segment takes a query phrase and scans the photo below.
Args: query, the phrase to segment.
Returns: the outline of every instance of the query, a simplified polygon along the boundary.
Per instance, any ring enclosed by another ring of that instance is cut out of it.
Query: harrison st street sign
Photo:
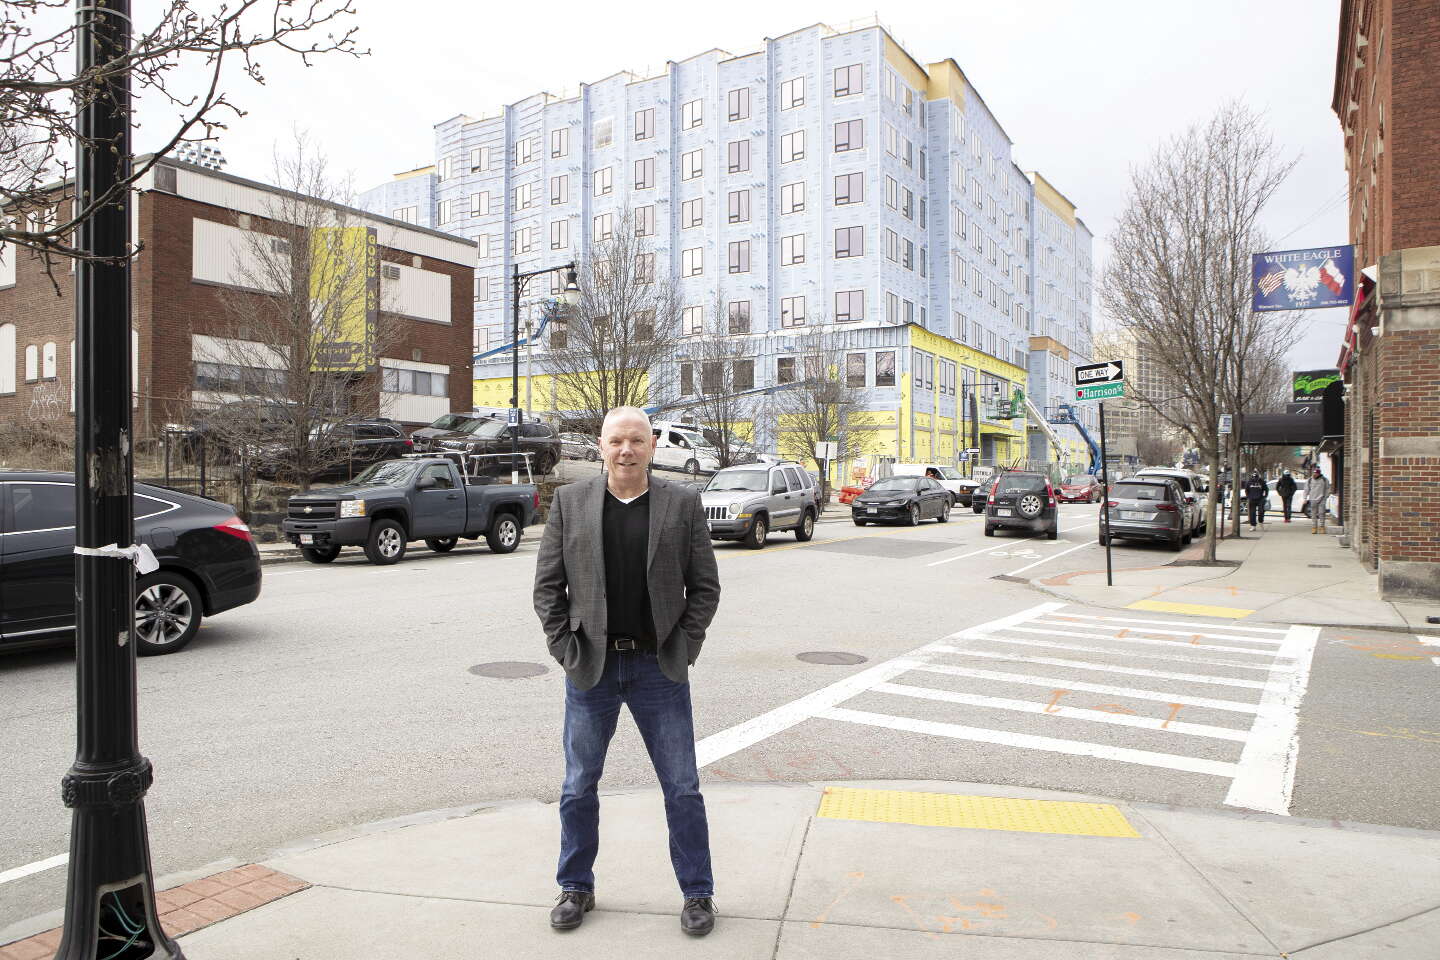
[[[1097,363],[1078,365],[1074,368],[1075,399],[1078,401],[1110,399],[1124,397],[1124,376],[1123,361],[1105,361]]]

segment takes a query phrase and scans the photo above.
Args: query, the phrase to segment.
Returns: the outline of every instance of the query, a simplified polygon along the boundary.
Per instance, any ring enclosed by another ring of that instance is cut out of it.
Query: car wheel
[[[692,479],[698,479],[700,472],[698,461],[694,459],[689,459],[684,466],[684,472],[689,475]]]
[[[170,571],[159,571],[140,578],[136,584],[135,619],[136,653],[145,656],[172,653],[181,649],[191,641],[199,629],[203,614],[198,590],[186,576]]]
[[[371,563],[379,565],[388,565],[396,563],[403,557],[406,550],[406,539],[404,529],[397,521],[390,519],[380,519],[373,523],[364,549],[367,558]]]
[[[815,518],[814,514],[810,511],[806,510],[799,525],[795,530],[796,540],[800,542],[806,542],[811,540],[814,532]]]
[[[911,504],[909,508],[906,521],[906,525],[911,526],[917,526],[921,518],[921,512],[918,504]]]
[[[585,456],[585,459],[589,462],[596,462],[599,458],[598,451],[591,449],[587,449]]]
[[[858,527],[862,527],[866,526],[867,522],[866,520],[860,519],[853,519],[854,525]]]
[[[950,511],[953,504],[947,501],[942,507],[940,514],[936,518],[938,523],[948,523]]]
[[[755,517],[749,530],[743,538],[743,542],[749,549],[760,549],[764,547],[766,538],[768,534],[768,526],[766,517],[762,515]]]
[[[995,534],[995,526],[988,524],[986,524],[983,532],[986,537],[993,537]]]
[[[1170,540],[1168,546],[1174,552],[1178,552],[1183,549],[1184,543],[1182,537],[1178,535]]]
[[[489,530],[486,535],[487,544],[492,552],[500,554],[510,553],[517,549],[520,538],[520,527],[514,515],[509,513],[500,513],[495,517]]]
[[[972,510],[976,515],[983,513],[985,508],[985,504],[983,502],[979,504],[972,504]]]
[[[1052,524],[1048,529],[1046,533],[1047,539],[1052,540],[1058,540],[1058,523],[1056,524]]]
[[[304,559],[310,563],[319,564],[331,563],[340,553],[340,547],[336,546],[330,547],[302,547],[301,552]]]
[[[946,510],[953,509],[956,504],[956,499],[953,493],[947,496]]]
[[[453,537],[431,538],[425,540],[425,544],[432,551],[438,553],[445,553],[454,549],[458,542],[458,537]]]
[[[1182,536],[1182,545],[1187,545],[1191,543],[1193,539],[1193,535],[1187,533]]]
[[[1031,520],[1038,518],[1043,508],[1043,499],[1036,493],[1022,495],[1017,505],[1017,512],[1023,517]]]
[[[1098,537],[1097,541],[1100,546],[1109,546],[1110,540],[1105,534],[1101,533]]]

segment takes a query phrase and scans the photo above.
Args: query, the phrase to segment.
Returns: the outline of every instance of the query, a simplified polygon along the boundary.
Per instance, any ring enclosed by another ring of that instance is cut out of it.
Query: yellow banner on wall
[[[313,230],[311,235],[309,291],[312,314],[312,370],[332,372],[361,372],[373,370],[376,364],[375,346],[380,294],[378,241],[376,229],[367,227],[324,227]]]

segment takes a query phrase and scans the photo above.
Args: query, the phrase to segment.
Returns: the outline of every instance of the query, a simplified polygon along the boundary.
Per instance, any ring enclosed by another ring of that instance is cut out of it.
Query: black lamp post
[[[163,932],[156,909],[143,798],[152,780],[151,765],[138,748],[133,558],[125,551],[133,542],[130,371],[130,188],[121,186],[118,195],[77,226],[75,246],[93,258],[76,263],[76,532],[77,732],[75,761],[62,782],[62,800],[73,812],[63,938],[56,956],[68,960],[182,958],[181,950]],[[130,175],[130,70],[107,71],[78,94],[75,203],[89,203],[117,188]],[[82,78],[126,55],[131,43],[130,0],[79,0],[76,6],[77,75]]]
[[[518,265],[512,269],[512,389],[509,418],[511,433],[511,446],[512,462],[511,483],[518,483],[520,461],[518,440],[522,421],[519,403],[519,314],[522,295],[531,278],[566,270],[565,284],[559,299],[567,305],[573,306],[579,300],[576,265],[573,261],[563,265],[524,272],[519,271]]]

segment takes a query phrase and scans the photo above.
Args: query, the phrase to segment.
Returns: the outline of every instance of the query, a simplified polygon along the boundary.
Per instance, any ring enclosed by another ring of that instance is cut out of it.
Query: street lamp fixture
[[[519,403],[520,302],[527,284],[533,277],[565,271],[565,283],[558,299],[567,306],[574,306],[580,299],[576,265],[573,261],[566,264],[523,272],[516,265],[512,272],[512,390],[508,420],[511,431],[512,484],[518,484],[520,459],[518,439],[522,424],[521,410]]]

